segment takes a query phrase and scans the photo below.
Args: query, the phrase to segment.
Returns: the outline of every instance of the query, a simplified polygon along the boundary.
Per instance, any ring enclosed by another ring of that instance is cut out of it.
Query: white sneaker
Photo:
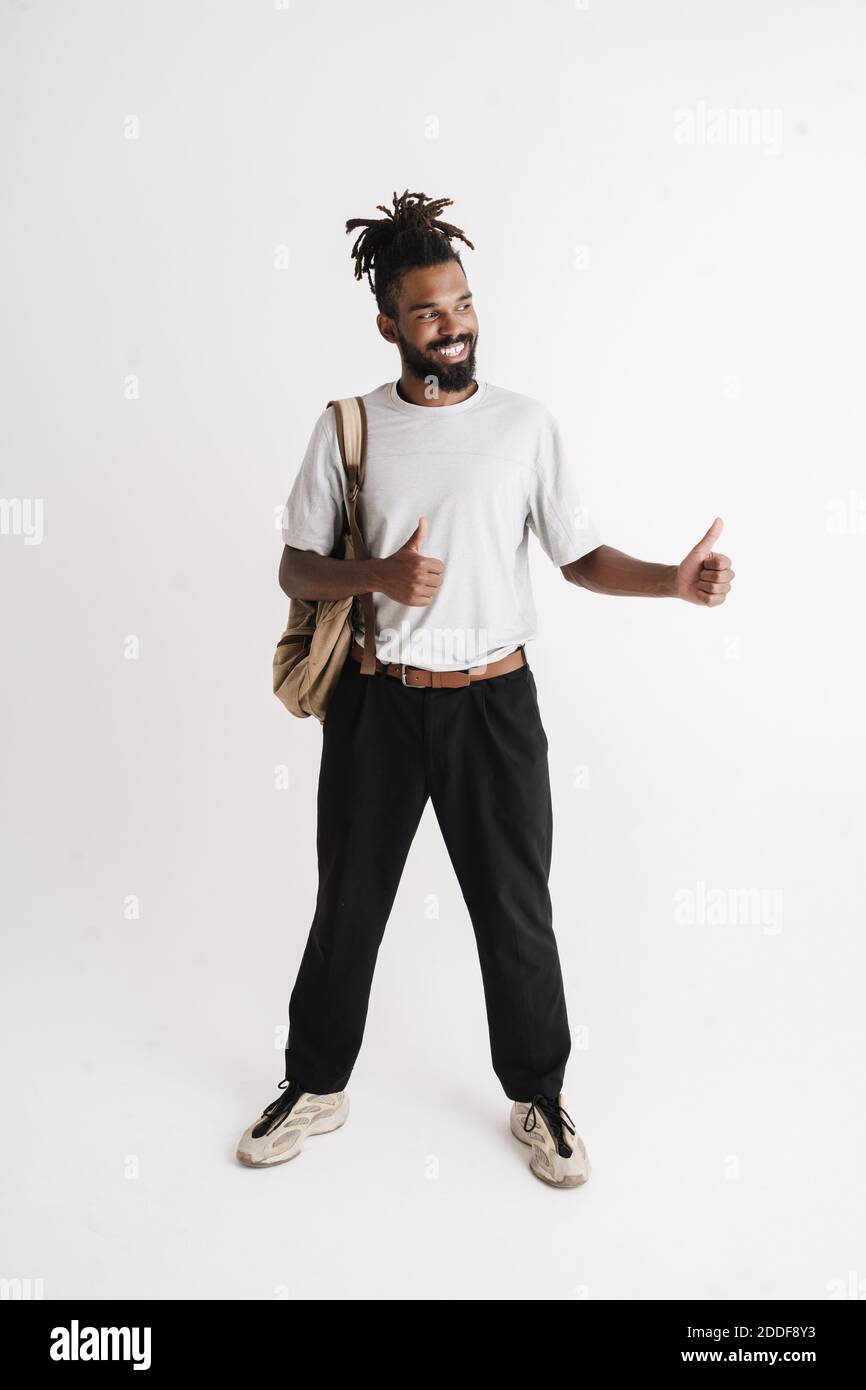
[[[510,1121],[511,1131],[518,1140],[533,1147],[529,1166],[534,1175],[547,1183],[560,1187],[573,1187],[581,1185],[587,1181],[591,1171],[587,1151],[562,1103],[563,1098],[561,1093],[556,1099],[537,1094],[528,1102],[515,1101],[512,1106]]]
[[[243,1164],[249,1166],[271,1166],[288,1161],[297,1156],[309,1135],[333,1131],[345,1122],[349,1111],[349,1099],[346,1091],[322,1095],[301,1091],[299,1083],[287,1077],[280,1085],[280,1089],[287,1085],[285,1092],[264,1109],[261,1116],[244,1133],[237,1148],[236,1157]]]

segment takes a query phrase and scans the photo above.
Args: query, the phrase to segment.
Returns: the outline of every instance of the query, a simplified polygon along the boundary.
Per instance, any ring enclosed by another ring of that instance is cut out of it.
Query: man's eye
[[[429,311],[419,316],[423,319],[434,316],[437,311]],[[471,302],[467,302],[457,307],[460,309],[471,309]]]

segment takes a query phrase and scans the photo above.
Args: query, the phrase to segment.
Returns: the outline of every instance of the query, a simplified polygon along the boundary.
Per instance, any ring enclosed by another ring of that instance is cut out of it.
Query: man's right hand
[[[420,553],[427,530],[426,517],[421,517],[414,533],[401,548],[388,557],[374,562],[375,568],[375,589],[398,603],[408,606],[426,606],[432,601],[441,585],[445,567],[441,560]]]

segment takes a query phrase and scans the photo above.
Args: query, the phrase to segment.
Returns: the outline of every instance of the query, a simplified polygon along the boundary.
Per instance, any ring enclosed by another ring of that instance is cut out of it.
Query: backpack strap
[[[356,511],[357,496],[364,482],[367,444],[367,416],[362,397],[356,396],[331,400],[326,404],[335,408],[336,430],[341,458],[347,477],[348,519],[355,559],[370,558],[358,521]],[[359,596],[364,620],[365,637],[361,673],[372,676],[376,671],[375,620],[372,591]]]

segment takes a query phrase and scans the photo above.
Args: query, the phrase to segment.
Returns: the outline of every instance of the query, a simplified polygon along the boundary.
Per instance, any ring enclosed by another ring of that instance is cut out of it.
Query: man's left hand
[[[684,600],[710,607],[722,604],[727,596],[734,576],[729,557],[714,550],[713,545],[723,529],[723,520],[717,517],[711,527],[677,567],[676,576],[676,595]]]

